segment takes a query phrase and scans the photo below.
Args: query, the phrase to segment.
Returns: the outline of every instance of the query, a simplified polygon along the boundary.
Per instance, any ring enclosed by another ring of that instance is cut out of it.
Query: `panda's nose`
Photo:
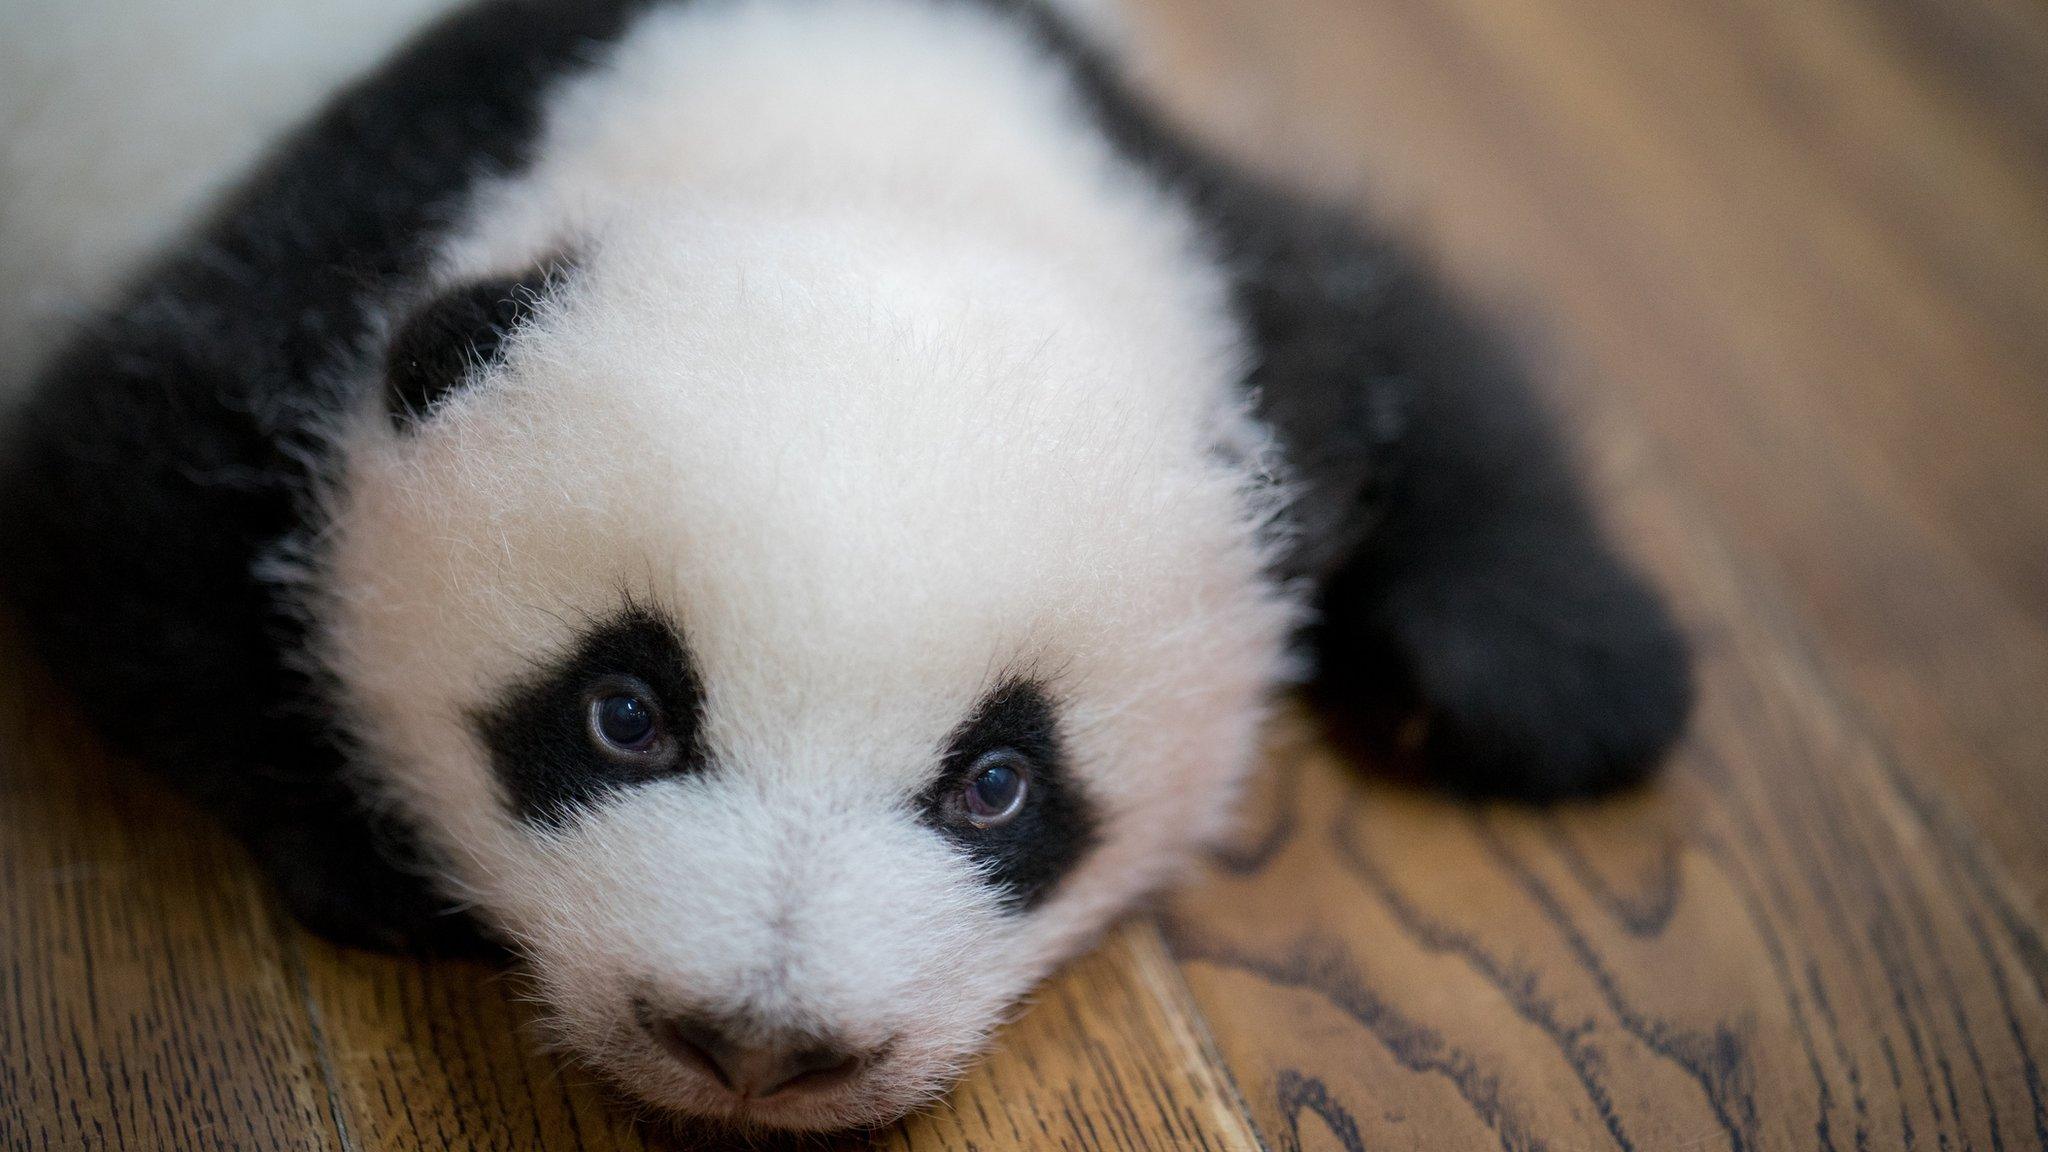
[[[753,1029],[739,1030],[709,1016],[682,1013],[644,1019],[650,1033],[674,1059],[744,1099],[759,1100],[778,1095],[823,1091],[853,1078],[875,1055],[810,1033],[766,1033]]]

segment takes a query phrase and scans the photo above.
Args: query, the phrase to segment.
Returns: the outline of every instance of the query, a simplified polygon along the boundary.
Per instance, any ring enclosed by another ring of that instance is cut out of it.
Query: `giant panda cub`
[[[488,0],[456,6],[384,1],[396,47],[278,139],[105,297],[16,396],[0,471],[0,580],[30,643],[112,743],[156,767],[236,832],[306,924],[341,939],[399,948],[459,946],[480,930],[530,966],[558,1044],[652,1106],[748,1126],[817,1129],[887,1121],[942,1090],[1031,986],[1179,868],[1227,819],[1275,691],[1310,674],[1343,677],[1354,703],[1399,704],[1428,717],[1425,757],[1453,787],[1534,797],[1594,791],[1636,778],[1675,737],[1690,695],[1682,643],[1658,598],[1603,542],[1525,383],[1485,333],[1392,244],[1195,146],[1125,85],[1093,33],[1036,0]],[[129,203],[84,180],[45,202]]]

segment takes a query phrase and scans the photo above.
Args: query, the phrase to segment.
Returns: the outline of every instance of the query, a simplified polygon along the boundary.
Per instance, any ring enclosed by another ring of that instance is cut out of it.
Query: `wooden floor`
[[[2048,632],[2048,10],[2034,0],[1148,0],[1140,15],[1153,74],[1187,116],[1270,165],[1398,218],[1439,252],[1454,276],[1523,332],[1572,421],[1617,533],[1672,593],[1699,645],[1704,690],[1693,732],[1660,785],[1613,802],[1540,811],[1469,807],[1389,783],[1327,751],[1303,713],[1283,723],[1241,836],[1198,880],[1056,980],[945,1107],[878,1137],[895,1149],[1898,1149],[1995,1152],[2048,1147]],[[638,1126],[582,1077],[531,1055],[515,982],[472,966],[429,967],[335,950],[291,928],[236,854],[170,801],[105,762],[29,674],[6,694],[0,750],[0,1145],[9,1148],[628,1149],[688,1142]]]

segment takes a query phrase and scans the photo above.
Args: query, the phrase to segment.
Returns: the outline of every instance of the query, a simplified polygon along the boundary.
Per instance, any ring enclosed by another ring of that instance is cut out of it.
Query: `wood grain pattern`
[[[1673,594],[1701,649],[1701,714],[1669,777],[1628,797],[1546,811],[1461,804],[1415,790],[1289,711],[1240,832],[1193,883],[1055,980],[947,1103],[888,1132],[812,1146],[973,1149],[2048,1150],[2048,228],[2048,11],[2025,0],[1521,0],[1140,0],[1141,61],[1188,121],[1275,169],[1408,222],[1458,280],[1530,336],[1622,540]],[[96,754],[66,707],[0,660],[0,1148],[641,1149],[704,1144],[641,1124],[585,1077],[534,1053],[516,979],[468,965],[422,965],[335,950],[286,925],[234,849],[149,785]]]
[[[566,1148],[624,1152],[645,1147],[627,1109],[612,1102],[594,1080],[543,1055],[514,977],[473,964],[425,964],[340,949],[294,931],[290,945],[310,1014],[321,1031],[323,1063],[337,1117],[350,1150],[472,1149],[481,1152]]]
[[[201,818],[142,779],[96,757],[78,719],[59,707],[30,707],[48,691],[0,694],[0,995],[0,1148],[66,1150],[88,1147],[220,1149],[330,1149],[338,1147],[313,1026],[279,940],[275,912],[261,881]]]

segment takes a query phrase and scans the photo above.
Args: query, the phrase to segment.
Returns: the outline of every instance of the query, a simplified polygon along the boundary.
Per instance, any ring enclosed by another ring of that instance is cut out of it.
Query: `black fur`
[[[553,264],[540,264],[522,274],[466,285],[445,291],[416,310],[391,339],[385,358],[385,406],[393,425],[402,432],[415,427],[443,397],[464,385],[500,357],[510,333],[532,314],[556,278]]]
[[[1312,633],[1326,701],[1348,709],[1411,705],[1428,720],[1426,754],[1444,782],[1474,792],[1538,798],[1599,790],[1632,781],[1650,769],[1683,729],[1693,693],[1686,644],[1659,596],[1603,540],[1525,371],[1410,255],[1345,213],[1306,202],[1195,146],[1127,88],[1101,58],[1036,0],[976,0],[1012,14],[1070,66],[1098,121],[1129,158],[1188,200],[1235,276],[1235,303],[1254,344],[1248,387],[1280,441],[1300,493],[1290,510],[1291,541],[1279,576],[1314,581],[1322,620]]]
[[[1321,622],[1313,634],[1326,701],[1352,708],[1407,703],[1428,721],[1425,753],[1441,780],[1467,791],[1532,798],[1584,793],[1628,783],[1653,768],[1684,726],[1692,695],[1687,646],[1657,593],[1613,551],[1600,532],[1526,373],[1466,310],[1390,248],[1315,211],[1269,197],[1251,202],[1225,195],[1218,210],[1245,216],[1233,235],[1240,264],[1238,301],[1258,342],[1251,386],[1307,489],[1292,512],[1301,534],[1287,567],[1318,581]],[[1371,693],[1345,698],[1345,684]]]
[[[1440,781],[1473,793],[1538,798],[1596,791],[1631,782],[1653,767],[1684,726],[1692,694],[1686,645],[1658,595],[1608,546],[1579,488],[1548,417],[1523,371],[1480,322],[1390,248],[1331,216],[1297,205],[1280,214],[1251,215],[1236,232],[1239,305],[1259,343],[1251,386],[1307,489],[1292,512],[1299,535],[1286,572],[1317,580],[1320,621],[1313,634],[1324,702],[1347,710],[1412,707],[1426,720],[1424,753]],[[1286,202],[1225,197],[1220,210],[1243,214],[1256,202],[1270,212]]]
[[[492,764],[514,812],[529,823],[557,827],[577,811],[616,791],[701,767],[703,754],[697,738],[703,693],[682,636],[673,620],[644,608],[631,607],[585,631],[575,648],[507,690],[499,702],[472,717],[473,727],[491,753]],[[593,743],[588,720],[592,696],[628,677],[652,689],[666,733],[664,752],[656,757],[627,759],[606,754]]]
[[[322,442],[305,429],[338,409],[381,399],[347,394],[340,382],[374,377],[376,316],[423,291],[427,252],[461,212],[479,178],[524,166],[550,80],[580,68],[650,0],[484,0],[434,27],[284,143],[214,217],[58,358],[0,444],[0,584],[40,656],[76,690],[112,742],[149,760],[211,807],[253,848],[301,917],[336,936],[387,943],[460,935],[408,858],[406,834],[365,817],[342,778],[343,751],[321,688],[293,664],[305,628],[254,570],[299,525],[306,483],[321,469]],[[1108,137],[1205,219],[1230,266],[1257,362],[1248,381],[1304,486],[1282,575],[1316,580],[1325,616],[1315,635],[1325,666],[1410,692],[1434,716],[1432,749],[1460,783],[1537,796],[1601,786],[1636,774],[1676,735],[1689,697],[1683,646],[1658,600],[1602,543],[1523,378],[1397,248],[1220,162],[1167,126],[1035,0],[965,0],[1009,13],[1069,64]],[[456,377],[431,349],[418,375],[392,385],[402,411],[421,411]],[[997,861],[1022,903],[1043,892],[1059,871],[1022,846]],[[1086,816],[1047,828],[1046,861],[1078,859]]]
[[[1020,680],[1003,683],[979,703],[975,711],[950,737],[938,775],[918,799],[924,823],[949,838],[984,870],[985,879],[1016,909],[1027,910],[1044,900],[1064,876],[1083,859],[1097,839],[1097,816],[1067,764],[1058,730],[1058,717],[1053,698],[1036,683]],[[1022,753],[1032,764],[1025,806],[1011,822],[994,828],[977,829],[963,819],[959,797],[970,769],[984,753],[1007,748]]]
[[[113,744],[148,761],[217,812],[274,875],[286,900],[308,924],[343,939],[389,946],[464,937],[417,871],[404,831],[368,819],[342,780],[343,753],[320,690],[286,655],[301,647],[302,626],[252,570],[299,522],[305,481],[319,465],[320,442],[303,431],[308,419],[358,400],[331,387],[357,366],[376,309],[418,292],[431,242],[457,215],[478,178],[524,165],[550,78],[585,66],[592,43],[615,36],[642,3],[625,0],[488,0],[437,24],[287,140],[190,241],[151,271],[53,364],[0,443],[0,588],[19,611],[33,649],[77,692]]]

